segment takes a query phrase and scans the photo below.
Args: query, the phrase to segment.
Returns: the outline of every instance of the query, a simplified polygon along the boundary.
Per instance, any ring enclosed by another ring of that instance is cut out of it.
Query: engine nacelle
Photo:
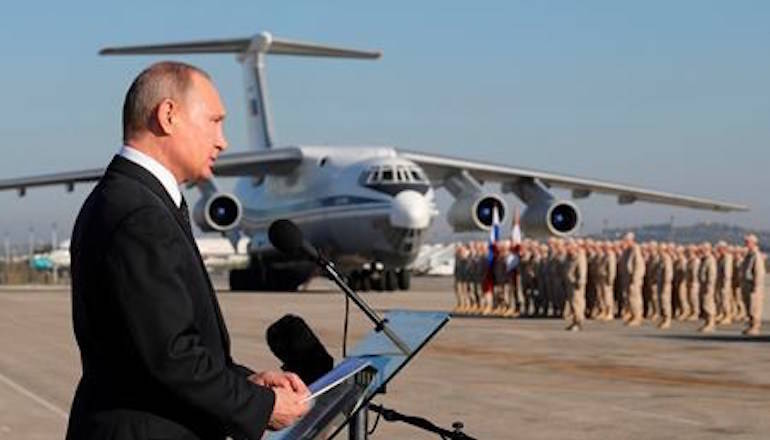
[[[532,204],[528,205],[521,218],[521,225],[523,232],[529,236],[540,237],[552,235],[559,236],[567,236],[573,233],[578,227],[580,223],[580,212],[576,205],[568,201],[560,200],[551,200],[549,201],[539,201]]]
[[[506,210],[506,205],[502,198],[495,194],[471,194],[473,195],[458,198],[452,205],[449,210],[447,216],[448,223],[452,226],[455,232],[475,231],[480,229],[485,230],[489,230],[493,223],[493,210],[496,206],[498,212],[499,220],[502,221],[505,216]]]
[[[216,231],[217,232],[225,232],[231,230],[239,225],[242,215],[242,206],[239,200],[233,195],[226,193],[216,193],[207,198],[199,200],[196,204],[193,211],[193,217],[195,221],[202,230],[206,232]]]

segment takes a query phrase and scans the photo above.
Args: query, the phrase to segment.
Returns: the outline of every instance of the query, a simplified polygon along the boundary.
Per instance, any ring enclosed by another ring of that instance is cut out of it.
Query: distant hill
[[[706,241],[714,243],[722,239],[730,244],[743,244],[743,237],[749,233],[754,233],[759,237],[760,247],[764,252],[770,251],[770,231],[763,231],[748,229],[738,226],[719,223],[710,223],[702,222],[691,225],[673,226],[669,223],[644,225],[634,227],[614,228],[605,229],[595,234],[587,234],[592,238],[613,240],[621,238],[623,234],[630,231],[635,233],[637,241],[671,241],[679,243],[700,243]],[[483,231],[459,234],[453,233],[447,228],[432,228],[427,238],[429,243],[446,243],[454,241],[487,240],[488,233]],[[504,230],[504,236],[508,238],[508,233]]]
[[[730,244],[743,244],[743,238],[746,234],[753,233],[759,237],[760,247],[764,252],[770,250],[770,231],[762,231],[752,230],[737,226],[718,223],[700,223],[684,226],[674,226],[667,224],[655,224],[626,228],[615,228],[605,229],[600,233],[591,235],[592,237],[606,239],[618,239],[625,233],[630,231],[635,233],[637,241],[671,241],[679,243],[698,243],[706,241],[713,243],[720,240],[724,240]]]

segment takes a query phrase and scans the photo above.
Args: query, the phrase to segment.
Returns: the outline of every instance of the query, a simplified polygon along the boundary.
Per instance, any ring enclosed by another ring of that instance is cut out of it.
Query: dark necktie
[[[179,209],[181,215],[183,219],[186,232],[190,235],[192,234],[189,211],[186,200],[182,195],[181,203]]]

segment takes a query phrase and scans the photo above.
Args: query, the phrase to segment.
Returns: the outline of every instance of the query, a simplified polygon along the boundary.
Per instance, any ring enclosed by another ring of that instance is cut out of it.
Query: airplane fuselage
[[[244,208],[240,229],[251,238],[249,252],[266,260],[282,259],[267,241],[267,230],[272,222],[281,218],[289,218],[301,228],[306,238],[340,266],[350,270],[365,264],[378,262],[388,268],[403,268],[414,260],[427,230],[436,214],[434,192],[424,172],[412,161],[399,157],[392,147],[347,147],[299,146],[303,157],[302,163],[286,174],[270,174],[257,178],[239,178],[234,192]]]

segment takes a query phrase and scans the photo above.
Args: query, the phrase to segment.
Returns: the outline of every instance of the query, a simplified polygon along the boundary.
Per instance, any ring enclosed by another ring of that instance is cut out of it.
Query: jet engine
[[[580,222],[580,213],[576,205],[568,201],[560,200],[545,200],[541,201],[536,201],[528,205],[521,218],[521,229],[531,236],[547,236],[551,235],[560,236],[568,236],[576,230]]]
[[[233,195],[226,193],[216,193],[207,198],[202,198],[196,204],[193,211],[193,218],[200,228],[205,232],[225,232],[231,230],[239,225],[242,215],[242,206],[239,200]]]
[[[496,207],[500,221],[505,217],[506,205],[502,198],[495,194],[481,194],[477,193],[457,198],[448,211],[447,218],[448,222],[453,228],[455,232],[474,231],[480,229],[485,230],[489,230],[493,223],[493,211]]]

